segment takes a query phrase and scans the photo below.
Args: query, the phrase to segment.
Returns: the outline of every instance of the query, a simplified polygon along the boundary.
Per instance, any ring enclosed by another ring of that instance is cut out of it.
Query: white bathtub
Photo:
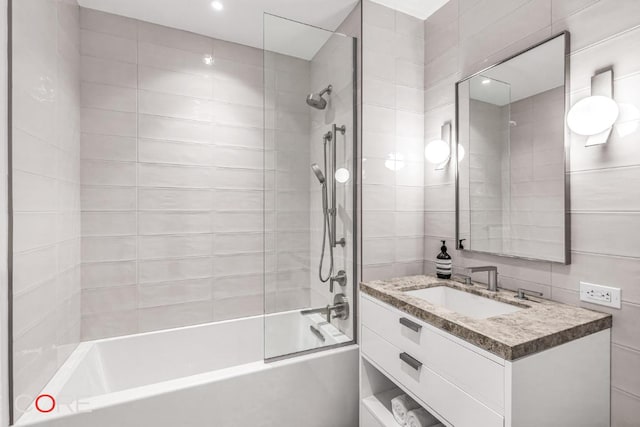
[[[40,413],[32,403],[15,424],[59,427],[205,427],[251,427],[258,426],[357,427],[358,389],[357,346],[353,345],[264,364],[263,329],[266,325],[267,354],[285,354],[325,345],[344,343],[350,341],[334,327],[325,323],[320,315],[304,316],[296,311],[266,316],[261,316],[81,343],[41,393],[55,397],[57,405],[51,413]],[[324,337],[324,342],[309,330],[310,324],[320,329]],[[44,397],[40,402],[40,409],[49,409],[50,400]]]

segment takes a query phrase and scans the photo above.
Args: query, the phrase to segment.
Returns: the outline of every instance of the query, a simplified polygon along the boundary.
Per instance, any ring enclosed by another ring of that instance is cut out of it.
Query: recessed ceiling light
[[[215,0],[211,3],[211,7],[215,10],[218,11],[222,11],[224,8],[224,6],[222,2],[217,0]]]
[[[482,80],[482,84],[485,85],[487,85],[491,83],[491,79],[487,79],[489,78]]]

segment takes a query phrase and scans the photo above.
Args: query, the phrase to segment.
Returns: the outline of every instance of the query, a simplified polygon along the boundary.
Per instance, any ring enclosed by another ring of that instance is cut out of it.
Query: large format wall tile
[[[270,128],[284,129],[270,148],[281,147],[281,151],[265,151],[263,101],[263,51],[93,10],[81,9],[82,152],[82,253],[84,290],[83,339],[90,339],[258,314],[263,308],[263,262],[266,247],[268,259],[277,259],[286,284],[279,283],[279,307],[284,310],[309,305],[309,291],[291,295],[289,287],[308,288],[308,279],[300,283],[300,270],[308,276],[308,256],[294,257],[285,250],[276,258],[275,234],[288,241],[285,249],[303,254],[309,249],[309,195],[300,189],[309,189],[308,150],[309,117],[303,101],[309,90],[309,62],[275,55],[270,74],[280,81],[269,95],[275,100],[269,111]],[[292,207],[293,214],[274,216],[275,200],[264,200],[265,169],[277,172],[282,205]],[[47,204],[47,198],[20,201],[30,209]],[[46,234],[25,242],[25,247],[38,248]],[[47,170],[43,158],[31,168]],[[268,234],[271,243],[265,241],[264,226],[273,231]],[[25,216],[24,227],[36,221]],[[33,141],[29,150],[40,150]]]

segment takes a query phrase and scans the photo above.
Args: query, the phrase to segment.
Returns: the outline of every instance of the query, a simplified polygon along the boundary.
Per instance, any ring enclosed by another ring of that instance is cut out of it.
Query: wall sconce
[[[604,144],[608,142],[614,124],[618,118],[620,112],[619,107],[613,98],[613,69],[608,69],[594,75],[591,80],[591,95],[588,97],[577,102],[570,110],[567,117],[567,123],[572,132],[584,136],[588,136],[585,146],[590,146]]]
[[[451,121],[446,121],[441,128],[441,139],[433,140],[429,142],[425,148],[425,157],[429,162],[437,165],[436,170],[443,170],[449,161],[450,161],[452,153],[452,130]],[[458,144],[458,163],[465,157],[465,151],[462,145]]]
[[[432,140],[425,146],[425,157],[430,163],[438,165],[436,170],[440,170],[444,168],[450,159],[451,155],[451,121],[446,121],[441,128],[441,139]]]

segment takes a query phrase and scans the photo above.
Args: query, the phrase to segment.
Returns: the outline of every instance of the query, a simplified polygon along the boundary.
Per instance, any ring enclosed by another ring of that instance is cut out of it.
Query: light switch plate
[[[580,282],[580,297],[581,301],[621,309],[621,292],[619,288],[611,287],[584,282]]]

